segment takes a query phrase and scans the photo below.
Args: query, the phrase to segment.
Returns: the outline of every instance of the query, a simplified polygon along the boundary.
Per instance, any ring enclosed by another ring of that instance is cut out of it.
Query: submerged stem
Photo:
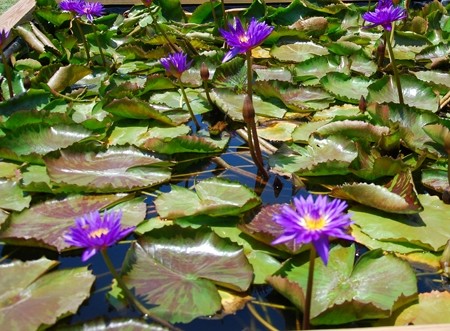
[[[310,329],[310,316],[312,296],[313,282],[314,272],[314,268],[316,253],[314,246],[312,246],[310,252],[309,268],[308,275],[306,294],[304,306],[303,322],[302,329],[306,330]]]
[[[120,287],[128,301],[132,304],[141,312],[145,315],[152,319],[156,322],[172,331],[182,331],[177,328],[170,323],[156,316],[141,304],[128,288],[119,274],[114,267],[112,262],[107,253],[107,249],[100,249],[101,253],[106,265],[114,278],[117,282],[119,287]]]
[[[105,57],[102,46],[101,47],[100,41],[98,36],[98,32],[96,26],[93,24],[92,24],[94,32],[94,34],[101,57],[102,61],[104,67],[107,68],[107,65]]]

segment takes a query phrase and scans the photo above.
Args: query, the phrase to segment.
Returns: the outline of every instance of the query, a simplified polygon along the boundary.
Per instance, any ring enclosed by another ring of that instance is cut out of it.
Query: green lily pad
[[[316,56],[300,63],[295,66],[294,69],[295,79],[301,81],[308,81],[312,80],[318,83],[320,79],[330,72],[341,72],[345,74],[350,74],[349,65],[348,61],[346,57],[341,57],[334,55],[327,55],[323,56]]]
[[[138,119],[154,119],[166,124],[175,126],[176,125],[170,118],[165,115],[161,113],[156,109],[147,103],[141,101],[132,99],[124,98],[122,99],[117,99],[108,104],[104,108],[105,110],[115,115],[127,118]]]
[[[448,313],[450,306],[450,293],[446,292],[432,291],[433,292],[419,294],[419,303],[411,306],[407,308],[396,317],[395,325],[415,325],[438,324],[450,324],[450,317]]]
[[[287,62],[294,62],[299,63],[307,60],[315,56],[320,55],[326,55],[330,53],[327,48],[312,42],[297,42],[292,44],[287,44],[279,46],[274,46],[270,53],[272,56],[280,61]]]
[[[291,141],[293,132],[298,125],[295,123],[284,121],[273,121],[269,123],[265,123],[264,127],[257,127],[258,136],[267,140],[272,141]]]
[[[311,314],[311,323],[315,325],[323,324],[328,325],[343,324],[358,320],[389,317],[395,309],[416,299],[417,295],[417,282],[414,271],[408,263],[392,255],[383,255],[381,250],[370,251],[361,256],[354,266],[355,246],[347,248],[336,246],[331,249],[329,262],[326,267],[318,257],[315,262]],[[307,283],[309,265],[304,258],[295,258],[284,265],[278,274],[286,276],[289,281],[297,283],[305,291]],[[302,304],[299,308],[304,309]]]
[[[31,201],[31,196],[24,194],[26,193],[22,190],[17,182],[9,180],[0,179],[0,208],[8,210],[20,211],[28,207]]]
[[[3,328],[10,330],[37,330],[42,326],[52,325],[60,318],[69,314],[74,314],[85,299],[89,297],[91,288],[96,277],[85,267],[71,269],[59,270],[47,273],[48,269],[53,268],[58,262],[42,258],[38,260],[24,262],[18,261],[0,265],[2,276],[1,288],[2,296],[0,300],[0,323]],[[78,286],[66,286],[72,283]]]
[[[400,79],[404,101],[407,105],[421,109],[428,110],[435,113],[439,108],[439,97],[434,92],[431,87],[414,76],[402,75],[401,74]],[[395,80],[392,76],[384,76],[384,77],[374,82],[368,86],[368,92],[367,98],[368,102],[386,103],[390,102],[399,103],[397,87]]]
[[[358,104],[362,96],[367,98],[368,90],[368,86],[373,82],[367,78],[361,77],[353,77],[337,72],[330,72],[325,75],[320,81],[322,85],[327,91],[333,95],[339,100],[356,104]]]
[[[0,146],[10,149],[18,155],[28,155],[34,153],[44,155],[50,152],[67,147],[75,143],[87,138],[91,135],[91,131],[77,125],[56,125],[52,126],[37,125],[33,126],[25,126],[17,129],[6,137],[0,139]]]
[[[128,253],[123,265],[123,276],[124,280],[130,288],[134,288],[135,294],[143,300],[153,313],[173,323],[180,322],[187,323],[197,317],[210,315],[216,313],[221,307],[221,299],[215,284],[237,291],[246,291],[252,282],[253,271],[244,254],[242,248],[232,244],[206,229],[198,230],[165,227],[160,230],[155,230],[150,233],[139,238],[138,243],[134,244]]]
[[[245,94],[237,94],[232,91],[228,89],[213,89],[210,93],[211,98],[214,103],[221,109],[231,118],[236,121],[243,122],[243,118],[242,111],[244,102]],[[286,110],[279,107],[274,104],[264,101],[258,96],[254,95],[253,98],[253,105],[257,116],[260,116],[274,118],[283,118],[286,112]]]
[[[256,193],[239,183],[217,178],[212,178],[196,183],[195,188],[196,192],[179,186],[172,186],[170,193],[162,193],[155,199],[154,203],[157,211],[160,217],[172,219],[185,216],[197,215],[204,214],[213,216],[234,215],[238,215],[259,205],[261,202]]]
[[[269,163],[273,170],[284,174],[299,173],[303,176],[340,175],[347,174],[350,172],[349,165],[357,156],[355,144],[351,140],[337,136],[331,136],[325,139],[318,139],[314,138],[310,139],[308,146],[304,147],[293,145],[281,147],[276,153],[270,156]]]
[[[331,194],[336,197],[344,199],[350,199],[365,205],[385,211],[394,213],[409,214],[415,214],[424,210],[416,193],[412,176],[410,172],[402,172],[394,177],[391,181],[384,186],[376,185],[372,183],[369,184],[365,183],[345,184],[332,189]]]
[[[361,206],[355,206],[350,208],[352,215],[352,219],[361,229],[365,234],[377,240],[395,242],[403,244],[410,243],[426,250],[437,251],[442,250],[450,237],[450,227],[448,223],[441,221],[450,215],[450,207],[442,202],[437,196],[419,195],[420,202],[424,209],[420,214],[402,215],[383,212]]]

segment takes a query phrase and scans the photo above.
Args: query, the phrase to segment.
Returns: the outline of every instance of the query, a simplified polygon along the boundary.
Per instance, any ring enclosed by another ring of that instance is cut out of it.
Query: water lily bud
[[[244,101],[243,110],[243,114],[244,122],[247,124],[254,124],[255,112],[251,98],[250,99],[249,95],[246,95]]]
[[[361,113],[364,113],[366,111],[367,107],[367,103],[363,95],[361,95],[361,97],[359,101],[359,109]]]
[[[442,270],[444,274],[448,277],[450,272],[450,240],[448,240],[441,257],[440,260],[440,265]]]
[[[209,70],[206,64],[204,62],[201,64],[200,73],[201,79],[204,81],[208,81],[209,77]]]
[[[384,58],[386,46],[383,42],[379,44],[377,48],[377,55],[378,59],[382,59]]]

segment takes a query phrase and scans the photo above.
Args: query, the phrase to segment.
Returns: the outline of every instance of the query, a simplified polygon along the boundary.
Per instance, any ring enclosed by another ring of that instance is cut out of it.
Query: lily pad
[[[44,247],[61,251],[69,247],[64,240],[63,236],[74,223],[75,218],[96,210],[102,209],[112,204],[116,204],[127,196],[121,195],[100,195],[90,196],[86,195],[84,196],[72,196],[65,199],[55,199],[36,204],[20,213],[13,213],[10,217],[10,221],[0,234],[0,239],[6,242],[22,245]],[[135,202],[139,205],[131,208],[131,214],[126,210],[131,207],[124,208],[122,222],[123,226],[134,226],[143,221],[145,214],[145,204],[142,202]],[[136,207],[141,209],[140,215],[136,215]]]
[[[421,247],[426,250],[437,251],[442,250],[450,237],[450,225],[446,222],[441,221],[450,215],[450,207],[442,202],[437,196],[419,195],[419,199],[424,208],[422,212],[418,214],[406,215],[393,214],[380,211],[361,206],[356,206],[349,208],[352,215],[352,220],[362,229],[360,230],[372,238],[383,241],[397,242],[402,244],[409,243]]]
[[[48,157],[45,160],[50,178],[55,182],[62,184],[74,185],[80,187],[87,191],[94,192],[105,192],[130,191],[159,184],[168,181],[171,176],[171,171],[166,167],[169,163],[160,159],[154,155],[146,154],[134,149],[128,148],[111,148],[103,153],[83,153],[77,152],[61,151],[61,157],[57,159]]]
[[[177,186],[171,186],[171,192],[160,194],[154,201],[158,214],[163,218],[175,219],[179,217],[204,214],[213,216],[234,215],[238,215],[259,205],[261,202],[256,193],[239,183],[217,178],[212,178],[200,182],[195,185],[196,192]]]
[[[331,72],[326,74],[320,81],[323,86],[327,91],[333,95],[339,100],[352,103],[357,104],[362,97],[360,96],[367,97],[368,91],[368,86],[373,82],[367,78],[361,77],[354,77],[346,75],[342,73],[335,72]]]
[[[414,300],[417,296],[417,281],[413,270],[408,263],[392,255],[384,255],[380,249],[363,254],[354,266],[355,247],[353,245],[348,248],[337,246],[331,249],[329,262],[326,267],[318,257],[315,262],[313,290],[312,296],[313,300],[311,310],[311,324],[321,324],[336,325],[364,319],[383,318],[389,317],[396,308]],[[285,275],[289,281],[297,283],[305,291],[307,282],[309,265],[305,260],[297,258],[290,261],[280,270],[279,275]],[[297,308],[303,309],[303,305]]]
[[[405,104],[420,109],[428,110],[435,113],[439,108],[439,98],[433,91],[431,87],[414,76],[401,75],[400,80]],[[384,76],[384,77],[374,82],[368,87],[368,92],[367,99],[369,102],[388,103],[388,102],[399,103],[397,87],[395,80],[392,76]]]
[[[411,174],[410,172],[402,172],[396,176],[388,183],[384,186],[363,183],[347,184],[333,188],[331,194],[336,197],[344,199],[350,199],[365,205],[389,212],[407,214],[415,214],[424,210],[417,196]]]
[[[299,63],[307,60],[317,55],[326,55],[330,52],[324,47],[320,45],[316,44],[312,42],[297,42],[295,43],[282,45],[273,47],[271,51],[271,55],[275,58],[281,61],[288,62],[295,62]]]
[[[180,322],[186,323],[200,316],[207,316],[215,313],[221,309],[221,298],[217,290],[216,284],[236,291],[246,291],[250,285],[253,277],[253,271],[241,248],[219,237],[208,230],[194,230],[166,227],[160,230],[155,230],[139,239],[132,247],[128,253],[123,265],[123,278],[130,288],[134,288],[136,295],[142,299],[152,312],[173,323]]]
[[[441,324],[450,323],[450,317],[448,313],[450,306],[450,293],[446,292],[432,291],[433,292],[419,294],[419,303],[406,308],[397,318],[394,325],[414,325],[437,324]]]
[[[2,297],[0,301],[0,325],[9,330],[36,330],[42,326],[54,324],[58,319],[68,314],[74,314],[85,299],[89,297],[91,288],[96,277],[85,267],[53,271],[48,273],[45,272],[58,263],[43,258],[39,260],[23,262],[17,261],[0,265],[2,277],[1,287]],[[66,286],[71,283],[78,286]]]

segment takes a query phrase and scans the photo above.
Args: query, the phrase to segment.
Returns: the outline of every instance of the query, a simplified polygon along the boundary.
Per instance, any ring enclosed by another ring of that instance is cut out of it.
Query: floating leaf
[[[91,132],[81,126],[75,125],[59,125],[49,126],[40,125],[36,126],[26,126],[18,128],[11,134],[4,138],[0,139],[0,146],[10,149],[18,155],[28,155],[34,153],[44,155],[52,151],[68,147],[75,143],[87,138],[90,136]]]
[[[439,97],[433,92],[432,88],[425,83],[414,76],[401,75],[400,80],[404,101],[407,105],[421,109],[428,110],[435,113],[439,108]],[[367,99],[370,102],[385,103],[391,102],[396,103],[400,103],[399,101],[397,87],[395,80],[392,76],[384,76],[384,77],[374,82],[368,86],[368,92]]]
[[[417,295],[417,281],[413,270],[408,263],[397,258],[392,255],[384,255],[380,249],[363,254],[354,266],[355,246],[347,248],[336,246],[331,249],[329,262],[326,267],[320,259],[316,257],[314,273],[314,283],[312,296],[313,300],[311,310],[311,324],[320,324],[331,325],[342,324],[364,319],[383,318],[389,317],[395,309],[415,299]],[[309,264],[303,259],[293,259],[284,266],[279,274],[286,275],[289,281],[298,283],[305,292],[308,276]]]
[[[424,210],[417,196],[411,174],[410,172],[402,172],[394,177],[389,183],[384,186],[364,183],[346,184],[332,189],[331,194],[336,197],[344,199],[350,199],[365,205],[389,212],[407,214],[414,214]]]
[[[206,132],[199,131],[196,136],[183,135],[172,138],[169,137],[165,138],[149,138],[142,142],[142,147],[144,148],[156,152],[164,154],[187,153],[213,153],[222,151],[228,143],[230,136],[226,131],[217,138],[211,138]]]
[[[104,108],[105,110],[115,115],[127,118],[138,119],[154,119],[159,121],[163,123],[175,126],[175,124],[170,118],[165,115],[161,113],[156,109],[147,103],[142,101],[125,98],[123,99],[117,99],[108,104]]]
[[[450,216],[450,207],[442,202],[437,196],[419,195],[420,202],[424,209],[420,214],[402,215],[383,212],[361,206],[355,206],[350,209],[355,224],[359,226],[363,232],[372,238],[383,241],[405,244],[410,244],[421,247],[426,250],[438,251],[442,250],[450,237],[450,225],[446,222],[441,222]]]
[[[138,243],[134,244],[128,253],[123,265],[123,277],[128,286],[134,289],[137,296],[142,298],[146,305],[148,305],[152,312],[173,323],[180,322],[187,323],[197,317],[210,315],[216,313],[221,307],[221,300],[215,284],[237,291],[246,291],[250,285],[253,277],[252,269],[241,248],[234,245],[205,229],[197,230],[165,227],[164,229],[156,230],[139,238]]]
[[[9,210],[20,211],[28,207],[31,201],[31,196],[27,196],[25,193],[20,187],[17,182],[9,180],[0,179],[0,208]]]
[[[88,191],[95,192],[104,192],[129,191],[151,186],[162,183],[169,180],[171,176],[171,171],[166,167],[168,163],[151,154],[145,154],[135,149],[129,148],[111,148],[103,153],[97,153],[89,152],[83,153],[77,152],[61,151],[61,157],[57,159],[47,158],[45,160],[50,178],[57,183],[73,185],[81,187]]]
[[[394,325],[414,325],[437,324],[441,324],[450,323],[450,317],[448,313],[450,309],[450,293],[446,292],[432,291],[433,292],[419,294],[419,303],[406,308],[397,318]]]
[[[361,77],[353,77],[337,72],[332,72],[326,74],[320,81],[322,85],[328,92],[332,94],[338,99],[343,101],[357,104],[361,98],[361,96],[366,97],[368,93],[368,86],[373,82],[367,78]]]
[[[238,215],[255,207],[260,204],[260,200],[255,193],[239,183],[217,178],[212,178],[196,183],[195,188],[196,192],[177,186],[171,186],[171,192],[160,194],[154,201],[158,214],[163,218],[173,219],[179,217],[204,214],[213,216],[232,215]]]
[[[356,149],[353,142],[343,137],[330,137],[326,139],[310,139],[308,146],[304,147],[295,146],[295,151],[287,147],[281,148],[274,154],[269,157],[269,165],[276,171],[284,173],[300,173],[304,176],[316,176],[338,174],[346,174],[350,172],[349,167],[350,163],[357,157]]]
[[[295,43],[282,45],[273,47],[271,51],[271,55],[275,58],[281,61],[288,62],[295,62],[299,63],[309,59],[317,55],[325,55],[329,54],[327,48],[312,42],[297,42]]]
[[[292,140],[292,133],[298,124],[285,121],[273,121],[267,124],[266,122],[264,127],[257,127],[258,136],[267,140],[274,141],[288,141]]]
[[[348,60],[344,57],[339,57],[335,55],[327,55],[323,56],[317,56],[297,64],[294,68],[295,80],[306,81],[313,80],[318,83],[320,79],[330,72],[341,72],[345,74],[350,74],[349,65]]]
[[[243,107],[245,94],[237,94],[232,91],[228,89],[213,89],[210,93],[212,101],[235,121],[243,121],[242,111]],[[254,106],[256,115],[266,117],[279,118],[283,118],[286,112],[287,111],[279,107],[274,104],[267,102],[261,100],[261,98],[255,95],[253,98],[253,106]]]
[[[64,199],[55,199],[36,204],[20,213],[13,213],[10,218],[10,221],[0,234],[0,239],[4,241],[22,245],[37,246],[42,246],[60,251],[69,247],[64,240],[63,236],[74,223],[75,218],[96,210],[102,209],[112,204],[120,202],[124,197],[119,195],[103,195],[87,196],[74,196]],[[142,212],[140,217],[128,217],[128,212],[124,209],[123,222],[124,226],[131,226],[136,225],[142,221],[145,216],[145,204],[141,203],[140,207]]]
[[[85,299],[89,297],[91,288],[96,277],[85,267],[59,270],[44,274],[49,269],[55,266],[57,262],[41,258],[40,260],[23,262],[19,261],[0,265],[2,277],[1,287],[2,297],[0,301],[0,325],[9,330],[37,330],[41,326],[52,325],[60,318],[68,314],[74,314]],[[67,286],[67,284],[74,284],[77,286]]]

